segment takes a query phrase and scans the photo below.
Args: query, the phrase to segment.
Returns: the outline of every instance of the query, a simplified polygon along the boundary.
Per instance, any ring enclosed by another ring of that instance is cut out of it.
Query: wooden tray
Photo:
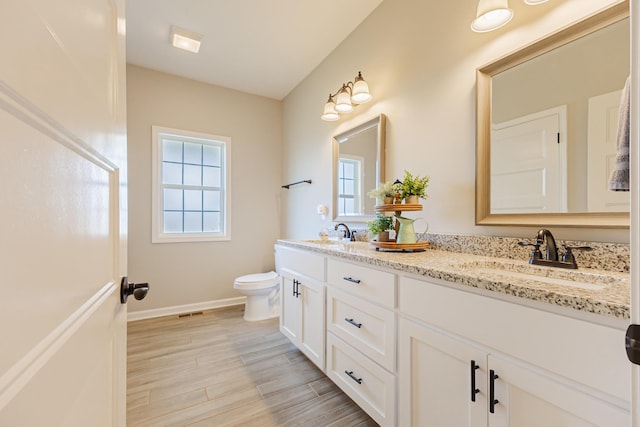
[[[384,204],[375,206],[375,210],[378,212],[391,212],[414,211],[421,211],[424,207],[420,204]]]
[[[414,243],[400,244],[396,243],[395,240],[391,240],[388,242],[378,242],[377,240],[373,240],[369,242],[375,247],[377,252],[382,249],[389,251],[414,252],[423,251],[428,248],[430,243],[427,241],[422,241]]]

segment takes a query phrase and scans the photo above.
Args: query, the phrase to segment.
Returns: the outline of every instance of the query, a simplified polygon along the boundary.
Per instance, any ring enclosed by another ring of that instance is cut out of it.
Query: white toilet
[[[248,321],[256,321],[268,319],[279,316],[279,289],[280,277],[275,271],[270,272],[247,275],[236,278],[234,282],[234,288],[247,297],[245,308],[244,319]]]

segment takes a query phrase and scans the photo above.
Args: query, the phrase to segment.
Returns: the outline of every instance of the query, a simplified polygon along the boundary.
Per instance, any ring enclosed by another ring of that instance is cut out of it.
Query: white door
[[[398,359],[398,426],[409,426],[487,427],[487,357],[486,353],[452,337],[401,318],[399,324]]]
[[[126,307],[119,302],[119,282],[126,269],[126,160],[124,25],[124,0],[3,0],[0,21],[0,177],[1,186],[0,259],[2,297],[0,301],[0,425],[17,427],[58,426],[125,426]]]
[[[325,289],[322,284],[314,283],[308,279],[299,285],[300,312],[300,343],[299,347],[304,354],[317,365],[320,369],[324,370],[325,354]]]
[[[565,212],[567,208],[566,169],[566,106],[562,106],[492,125],[491,167],[491,213],[546,212]]]
[[[294,343],[297,343],[299,339],[300,308],[300,304],[298,300],[298,280],[293,278],[293,276],[286,268],[279,272],[281,276],[281,297],[280,326],[280,331]]]
[[[616,191],[609,191],[609,180],[614,167],[617,149],[617,128],[621,95],[621,91],[616,91],[590,98],[588,102],[588,207],[589,212],[629,212],[630,197],[628,192]]]
[[[574,384],[550,372],[540,372],[533,367],[493,355],[488,355],[489,376],[489,401],[493,398],[493,412],[489,412],[489,427],[538,427],[542,426],[583,427],[627,427],[629,423],[629,414],[627,409],[616,406],[578,388]],[[491,381],[491,373],[495,375]],[[491,394],[493,381],[493,397]]]

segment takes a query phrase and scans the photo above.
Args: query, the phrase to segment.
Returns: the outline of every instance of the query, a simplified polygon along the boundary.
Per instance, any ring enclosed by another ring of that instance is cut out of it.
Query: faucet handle
[[[529,262],[532,263],[534,259],[542,259],[542,255],[539,248],[541,243],[536,239],[535,243],[525,242],[527,241],[521,241],[517,244],[524,247],[528,246],[532,246],[533,248],[532,252],[531,253]]]
[[[578,250],[591,251],[593,248],[589,246],[563,246],[564,250],[565,250],[562,256],[561,260],[564,262],[576,263],[574,255],[572,251],[573,250]]]

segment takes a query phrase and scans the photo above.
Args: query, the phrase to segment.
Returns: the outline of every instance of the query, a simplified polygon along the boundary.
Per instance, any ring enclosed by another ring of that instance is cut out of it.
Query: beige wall
[[[313,178],[313,185],[294,187],[283,196],[283,236],[290,238],[310,238],[324,225],[316,212],[317,204],[331,205],[331,137],[382,113],[387,114],[387,179],[400,178],[404,169],[422,175],[430,175],[429,199],[425,202],[423,215],[430,222],[430,232],[532,237],[537,229],[521,227],[479,227],[474,224],[475,158],[475,69],[509,53],[616,1],[608,0],[555,0],[536,7],[526,5],[518,0],[510,1],[516,15],[509,25],[495,32],[480,34],[471,32],[469,25],[475,14],[476,1],[458,0],[434,2],[419,0],[386,0],[284,100],[283,111],[284,126],[283,181]],[[337,122],[325,122],[319,119],[328,92],[336,90],[342,82],[352,79],[361,70],[374,98]],[[567,229],[553,228],[554,235],[562,239],[583,239],[599,241],[628,242],[628,230]]]
[[[273,245],[280,234],[279,199],[281,193],[282,137],[282,115],[281,102],[189,80],[130,65],[127,68],[127,104],[129,171],[129,279],[134,282],[148,281],[151,285],[151,291],[145,300],[129,304],[129,311],[147,310],[230,298],[241,296],[232,289],[234,277],[274,269]],[[231,242],[174,243],[151,244],[151,125],[188,130],[231,137]]]

